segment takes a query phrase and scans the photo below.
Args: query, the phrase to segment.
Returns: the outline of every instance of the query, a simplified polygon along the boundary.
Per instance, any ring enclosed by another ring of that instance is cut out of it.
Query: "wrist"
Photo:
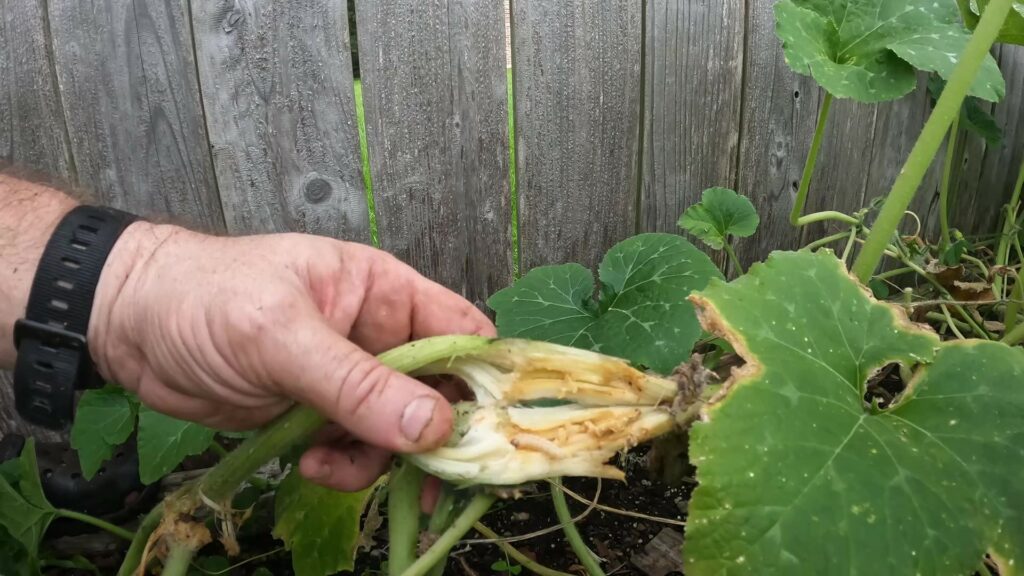
[[[138,357],[138,339],[140,297],[138,288],[144,271],[156,252],[176,235],[185,230],[179,227],[139,221],[126,228],[114,246],[103,268],[95,294],[88,330],[89,351],[96,369],[105,379],[114,379],[117,372],[115,367],[122,359]]]

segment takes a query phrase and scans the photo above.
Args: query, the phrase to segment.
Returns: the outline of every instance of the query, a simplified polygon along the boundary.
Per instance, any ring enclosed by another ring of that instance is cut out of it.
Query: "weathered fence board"
[[[492,0],[449,0],[436,2],[400,1],[356,4],[360,60],[366,116],[368,148],[381,246],[425,273],[481,305],[490,293],[509,282],[512,267],[508,172],[508,149],[504,31],[501,2]]]
[[[193,25],[203,98],[213,158],[228,231],[237,232],[302,231],[362,242],[370,241],[369,219],[362,173],[345,0],[305,0],[290,2],[221,1],[193,2]]]
[[[999,147],[987,147],[977,181],[977,191],[972,220],[963,226],[972,233],[994,233],[1005,215],[1001,209],[1009,200],[1024,157],[1024,104],[1019,97],[994,105],[994,118],[1003,131],[1003,139]],[[1000,49],[999,61],[1009,92],[1024,90],[1024,46],[1002,45]]]
[[[41,0],[0,0],[0,159],[15,161],[21,166],[46,172],[64,182],[75,183],[74,171],[59,93],[53,72],[51,56],[49,52],[50,39],[46,20],[45,3]]]
[[[130,0],[110,0],[97,4],[82,2],[51,2],[49,6],[55,67],[60,86],[80,185],[106,203],[152,216],[172,216],[176,221],[208,230],[223,230],[223,217],[216,189],[199,98],[186,1]]]
[[[651,0],[647,4],[645,57],[643,175],[640,199],[640,224],[644,231],[677,232],[677,220],[686,208],[700,201],[702,190],[715,186],[731,187],[735,186],[743,69],[744,13],[734,0],[715,0],[700,2],[678,2],[674,0]]]
[[[739,165],[736,190],[751,199],[761,219],[759,231],[752,237],[736,241],[736,252],[744,266],[762,258],[772,250],[792,249],[798,245],[800,231],[789,224],[789,216],[796,194],[794,183],[800,180],[814,130],[820,98],[816,85],[811,78],[794,73],[785,62],[781,45],[774,31],[774,14],[772,2],[749,2],[746,35],[746,51],[744,63],[744,100],[757,105],[744,105],[740,130]]]
[[[590,267],[596,264],[610,246],[636,230],[637,161],[640,99],[641,3],[633,0],[547,2],[542,0],[516,0],[513,4],[513,52],[521,259],[523,272],[542,264],[576,261]]]

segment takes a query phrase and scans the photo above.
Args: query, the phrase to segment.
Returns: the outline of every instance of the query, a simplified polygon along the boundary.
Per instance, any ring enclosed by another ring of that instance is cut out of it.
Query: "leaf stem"
[[[951,239],[948,214],[949,210],[949,193],[952,171],[955,160],[955,151],[961,114],[957,114],[954,118],[948,134],[947,146],[943,176],[940,188],[939,203],[939,211],[941,235],[939,247],[940,251],[944,251],[949,245]]]
[[[438,538],[430,548],[402,573],[402,576],[425,576],[458,542],[490,508],[496,499],[493,494],[482,492],[476,494],[459,516],[455,519],[451,526],[442,534]],[[391,561],[389,557],[389,567]]]
[[[96,517],[76,511],[64,509],[56,509],[55,513],[59,517],[70,519],[85,523],[104,530],[123,539],[130,541],[134,539],[135,533]]]
[[[576,527],[566,501],[565,496],[561,489],[561,482],[559,478],[551,479],[551,494],[556,514],[571,547],[590,576],[604,576],[604,573],[593,553],[583,540]]]
[[[434,509],[429,519],[427,528],[428,534],[436,537],[443,533],[450,525],[452,520],[452,515],[455,509],[456,499],[449,484],[443,483]],[[447,562],[447,555],[446,553],[432,569],[430,573],[431,576],[443,576]]]
[[[388,520],[389,542],[388,571],[390,576],[401,576],[416,560],[420,522],[420,499],[425,472],[410,462],[398,459],[393,467],[388,488]]]
[[[137,571],[148,541],[153,532],[159,525],[162,519],[164,506],[162,502],[156,506],[144,517],[135,533],[125,557],[116,576],[133,576]]]
[[[882,280],[901,275],[907,273],[911,272],[915,272],[914,268],[908,267],[899,268],[883,272],[876,275],[875,276],[876,279]]]
[[[812,251],[825,246],[831,243],[848,238],[850,232],[842,232],[825,237],[810,243],[805,246],[804,249]]]
[[[727,240],[723,245],[724,249],[730,260],[732,264],[738,273],[738,275],[744,275],[744,269],[736,255],[734,249],[731,245]]]
[[[996,255],[996,265],[1006,266],[1008,264],[1010,239],[1015,232],[1016,223],[1020,197],[1024,183],[1024,157],[1022,157],[1018,176],[1012,193],[1010,202],[1007,206]],[[1003,297],[1003,282],[1001,277],[997,277],[994,281],[994,288],[997,296]]]
[[[823,138],[824,130],[829,114],[833,98],[832,94],[826,91],[819,113],[811,147],[804,168],[796,199],[790,215],[790,223],[795,226],[802,226],[801,217],[806,201],[811,180],[816,164]]]
[[[923,129],[896,180],[852,269],[855,276],[866,283],[880,262],[885,248],[894,234],[905,211],[909,205],[953,121],[960,113],[963,101],[983,61],[997,37],[1011,6],[1011,0],[992,0],[988,5]]]
[[[1008,345],[1014,345],[1024,340],[1024,323],[1020,323],[1015,326],[1013,330],[1009,330],[1002,339],[1001,342]]]
[[[175,542],[172,543],[167,557],[164,562],[161,576],[187,576],[188,572],[194,552],[192,548],[184,544]]]
[[[802,226],[813,223],[831,220],[839,221],[851,225],[857,225],[861,222],[854,217],[839,211],[822,211],[803,216],[798,219],[795,225]]]
[[[475,530],[485,537],[494,540],[496,545],[505,553],[524,567],[529,571],[540,576],[573,576],[571,574],[552,569],[538,563],[531,559],[507,542],[502,541],[500,536],[492,530],[480,522],[476,522],[473,526]]]

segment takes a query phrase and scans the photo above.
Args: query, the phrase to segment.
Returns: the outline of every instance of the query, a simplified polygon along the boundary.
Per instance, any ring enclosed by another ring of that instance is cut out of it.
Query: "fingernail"
[[[401,430],[406,439],[411,442],[417,442],[425,429],[430,423],[433,418],[434,411],[436,406],[436,399],[429,397],[421,397],[414,400],[406,406],[401,419]]]

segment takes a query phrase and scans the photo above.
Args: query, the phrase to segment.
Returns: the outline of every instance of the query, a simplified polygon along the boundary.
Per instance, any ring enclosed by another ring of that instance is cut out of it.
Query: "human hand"
[[[259,427],[289,408],[295,401],[314,407],[332,422],[300,461],[300,471],[312,481],[341,490],[358,490],[371,484],[386,470],[392,453],[429,450],[443,443],[451,432],[452,407],[437,390],[379,364],[374,355],[412,340],[442,334],[496,335],[491,321],[471,304],[381,250],[311,235],[285,234],[231,238],[207,236],[176,227],[139,222],[128,228],[110,255],[98,287],[89,330],[90,350],[102,375],[137,393],[143,403],[161,412],[223,430],[241,430]]]

